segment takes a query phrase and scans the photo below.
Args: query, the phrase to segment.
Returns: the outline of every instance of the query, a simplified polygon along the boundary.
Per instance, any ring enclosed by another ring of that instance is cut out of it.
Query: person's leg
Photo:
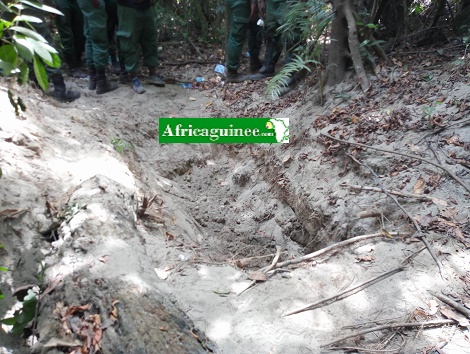
[[[138,41],[143,24],[140,21],[142,11],[126,7],[118,4],[118,26],[117,37],[120,43],[120,47],[125,61],[125,71],[129,74],[135,93],[144,93],[145,91],[136,74],[138,69],[139,55]]]
[[[281,23],[283,16],[283,12],[285,8],[285,1],[280,1],[266,0],[266,50],[263,67],[259,71],[268,77],[274,75],[276,64],[282,52],[281,34],[277,30]]]
[[[227,68],[230,74],[236,74],[240,65],[240,56],[242,52],[244,43],[245,43],[250,13],[251,11],[249,2],[237,0],[227,0],[225,5],[229,7],[230,17],[230,25],[229,36],[226,53],[227,57]]]
[[[257,25],[255,21],[250,21],[248,26],[249,30],[248,44],[248,48],[250,55],[250,72],[254,73],[258,72],[263,65],[259,57],[262,43],[262,34],[260,26]]]
[[[102,94],[117,89],[117,85],[108,81],[106,77],[105,71],[108,59],[108,49],[109,45],[106,28],[107,24],[107,17],[104,0],[97,0],[93,1],[87,0],[78,0],[79,5],[88,24],[89,32],[89,37],[91,40],[91,48],[94,67],[96,70],[96,81],[97,79],[96,90],[97,94]],[[93,4],[97,4],[96,8]]]
[[[143,12],[141,22],[143,25],[141,30],[140,35],[139,41],[141,45],[143,57],[143,64],[149,68],[149,78],[147,79],[147,83],[160,87],[165,87],[165,82],[161,76],[157,75],[156,68],[158,64],[158,60],[157,53],[158,52],[156,27],[153,9],[149,8]]]

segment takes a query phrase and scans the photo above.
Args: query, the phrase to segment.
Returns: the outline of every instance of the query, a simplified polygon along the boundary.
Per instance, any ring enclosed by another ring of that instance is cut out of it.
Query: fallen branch
[[[447,168],[443,166],[428,159],[423,158],[418,156],[404,153],[375,147],[355,142],[352,142],[336,138],[330,135],[323,133],[319,134],[333,140],[351,145],[361,146],[362,147],[367,148],[386,153],[394,154],[411,158],[421,161],[425,162],[439,168],[448,174],[463,187],[466,191],[470,193],[470,187],[466,183]]]
[[[441,132],[456,125],[463,124],[461,123],[466,123],[470,122],[470,119],[464,119],[466,120],[458,121],[456,122],[442,127],[435,131],[426,135],[419,139],[417,143],[415,144],[417,145],[422,141],[433,135],[439,134]]]
[[[372,238],[381,237],[385,237],[384,233],[376,233],[374,234],[362,235],[351,238],[334,244],[314,252],[303,256],[298,258],[287,260],[283,262],[276,264],[275,268],[279,268],[294,264],[296,264],[313,259],[329,252],[335,249],[343,247],[361,241]],[[399,236],[399,232],[391,232],[390,235],[393,236]],[[261,269],[262,273],[266,271],[267,267]]]
[[[289,312],[284,316],[288,316],[306,311],[312,310],[328,305],[337,301],[339,301],[359,292],[374,284],[379,282],[385,279],[406,269],[412,259],[425,249],[425,246],[418,251],[403,260],[400,266],[390,271],[384,273],[376,277],[370,279],[352,288],[342,291],[338,293],[333,296],[317,301],[302,308]]]
[[[266,274],[270,271],[275,268],[277,264],[281,254],[281,250],[282,250],[280,246],[276,246],[276,253],[270,266],[269,266],[259,271],[265,274]],[[250,285],[238,294],[237,296],[239,296],[244,293],[251,289],[258,283],[260,283],[256,280],[253,280]],[[269,277],[276,273],[268,274],[268,278]]]
[[[468,309],[464,306],[451,299],[448,297],[441,294],[436,293],[429,291],[431,295],[432,295],[448,305],[452,307],[463,314],[468,318],[470,318],[470,310]]]
[[[431,246],[425,237],[423,233],[419,224],[403,206],[398,202],[397,198],[389,193],[388,192],[383,185],[374,170],[368,165],[361,162],[351,155],[346,153],[352,160],[361,165],[365,167],[371,172],[380,188],[388,197],[392,199],[399,208],[409,219],[413,224],[417,232],[416,238],[420,239],[425,245],[433,259],[436,263],[438,267],[441,278],[444,279],[442,271],[442,265],[440,261],[435,254]]]
[[[399,192],[397,191],[387,190],[387,193],[393,195],[400,197],[409,198],[413,198],[422,200],[433,201],[437,199],[437,198],[432,197],[424,195],[419,195],[408,193]],[[357,190],[361,190],[375,192],[384,193],[384,190],[380,188],[368,186],[354,185],[343,184],[342,186],[347,187],[351,189]]]
[[[424,328],[425,327],[432,327],[445,325],[450,324],[458,324],[458,322],[454,320],[446,319],[448,320],[434,320],[426,322],[397,323],[385,325],[369,328],[341,338],[332,342],[322,345],[321,348],[328,347],[339,343],[351,338],[359,337],[368,333],[385,330],[386,329],[411,328],[420,327]]]

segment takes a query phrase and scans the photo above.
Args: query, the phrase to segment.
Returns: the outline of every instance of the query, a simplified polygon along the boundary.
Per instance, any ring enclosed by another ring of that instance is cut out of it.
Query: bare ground
[[[11,292],[25,284],[38,284],[39,263],[46,265],[34,352],[72,352],[72,341],[87,338],[71,333],[79,322],[93,333],[102,328],[100,343],[102,353],[188,353],[203,352],[232,353],[321,353],[324,345],[373,324],[429,321],[451,317],[443,304],[428,292],[434,290],[468,306],[469,302],[470,267],[468,249],[470,234],[470,139],[467,65],[453,63],[463,53],[449,50],[445,54],[396,55],[392,63],[378,67],[372,91],[362,95],[352,80],[327,92],[321,107],[308,79],[288,95],[274,102],[263,97],[264,82],[224,86],[210,65],[163,66],[163,73],[187,82],[200,75],[207,80],[191,90],[172,83],[163,88],[147,87],[147,93],[138,96],[127,86],[100,97],[88,91],[84,80],[69,80],[69,84],[83,93],[80,99],[70,104],[60,104],[35,89],[21,89],[28,110],[16,117],[6,95],[7,80],[1,83],[0,99],[1,203],[0,243],[4,245],[0,263],[12,271],[1,275],[6,299],[0,302],[0,313],[3,317],[14,303]],[[289,117],[291,121],[291,143],[280,145],[162,145],[158,143],[158,117]],[[467,323],[425,328],[386,330],[355,336],[338,344],[337,353],[355,349],[359,352],[434,353],[470,353]],[[386,193],[358,189],[350,186],[379,187],[415,196],[397,196],[397,201],[417,222],[437,259],[442,263],[442,277],[429,251],[423,250],[404,270],[345,299],[314,310],[286,317],[287,313],[396,268],[424,245],[408,217]],[[279,245],[282,251],[280,263],[358,235],[377,235],[285,268],[247,290],[250,274],[270,264]],[[321,134],[431,160],[443,168],[413,158],[340,143]],[[0,331],[1,353],[30,352],[22,341],[6,343],[12,339]],[[132,146],[119,153],[110,141],[118,137]],[[101,326],[90,320],[90,314],[101,314]],[[71,311],[72,306],[92,305],[91,309]],[[154,197],[154,202],[143,211],[142,203]],[[461,179],[461,185],[448,172]]]

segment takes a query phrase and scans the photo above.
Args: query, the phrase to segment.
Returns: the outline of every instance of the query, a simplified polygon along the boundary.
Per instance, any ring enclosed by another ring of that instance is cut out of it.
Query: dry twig
[[[388,192],[383,185],[375,172],[371,167],[366,164],[361,162],[351,155],[346,153],[351,159],[360,165],[364,166],[371,172],[374,177],[376,182],[384,193],[390,198],[394,201],[394,202],[399,208],[408,218],[413,224],[416,230],[417,234],[415,237],[421,240],[425,245],[437,265],[442,279],[444,279],[442,269],[442,265],[440,261],[435,254],[431,246],[425,237],[423,233],[419,224],[403,206],[398,202],[397,198],[389,193]]]
[[[349,289],[340,292],[328,298],[317,301],[302,308],[289,312],[284,316],[288,316],[306,311],[312,310],[328,305],[337,301],[339,301],[359,292],[370,286],[387,278],[406,269],[412,259],[425,249],[425,246],[419,250],[403,260],[400,266],[390,271],[383,273],[380,275]]]
[[[448,319],[446,320],[435,320],[424,322],[395,323],[391,324],[383,325],[366,329],[347,336],[341,338],[332,342],[322,345],[321,348],[329,347],[336,344],[340,343],[348,339],[364,335],[365,334],[373,332],[380,331],[387,329],[410,328],[423,327],[421,328],[428,327],[432,327],[445,325],[450,324],[458,324],[457,321]]]
[[[438,199],[430,196],[424,195],[420,195],[408,193],[398,192],[399,191],[386,190],[388,194],[394,195],[400,197],[409,198],[413,198],[423,200],[432,201],[436,199]],[[342,186],[347,187],[351,189],[368,191],[372,192],[385,193],[383,189],[375,187],[368,186],[354,185],[342,184]]]
[[[452,307],[463,314],[468,318],[470,318],[470,310],[468,309],[464,306],[444,295],[436,293],[429,291],[431,295],[432,295],[448,305]]]
[[[362,235],[351,238],[344,241],[338,242],[334,244],[314,252],[303,256],[298,258],[287,260],[283,262],[276,264],[275,268],[279,268],[294,264],[297,264],[302,262],[307,261],[325,254],[333,250],[364,240],[372,238],[381,237],[385,237],[384,233],[376,233],[374,234]],[[400,234],[397,232],[390,232],[389,234],[392,236],[397,236]],[[266,271],[267,267],[261,269],[262,273]]]
[[[439,168],[448,174],[456,181],[468,192],[470,192],[470,187],[466,183],[447,168],[443,166],[428,159],[423,158],[418,156],[395,151],[388,150],[375,147],[355,142],[352,142],[336,138],[330,135],[321,132],[321,135],[336,141],[352,145],[360,146],[366,148],[372,149],[378,151],[387,153],[394,154],[411,158],[425,162]]]

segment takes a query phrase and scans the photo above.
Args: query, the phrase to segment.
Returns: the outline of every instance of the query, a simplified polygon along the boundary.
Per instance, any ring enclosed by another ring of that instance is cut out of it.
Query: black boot
[[[106,79],[105,69],[99,69],[97,70],[96,79],[97,79],[96,92],[98,94],[103,94],[117,89],[118,85],[115,83],[111,82]]]
[[[247,75],[239,74],[236,69],[228,69],[228,70],[225,82],[230,83],[239,83],[250,80],[251,81],[256,81],[261,80],[265,78],[265,76],[258,73],[259,74],[255,74]]]
[[[66,90],[66,88],[62,74],[57,74],[53,76],[52,77],[52,82],[54,86],[54,97],[57,101],[62,102],[71,102],[79,98],[80,97],[80,93],[79,92],[70,90]]]
[[[254,73],[258,73],[261,68],[262,68],[263,64],[259,58],[260,57],[255,58],[251,57],[253,58],[250,58],[250,72],[254,74]]]
[[[91,67],[88,69],[89,73],[89,90],[96,90],[97,82],[96,73],[96,69],[93,67]]]
[[[266,44],[266,48],[265,57],[263,65],[258,72],[268,77],[274,76],[276,64],[279,58],[281,53],[281,49],[279,47],[272,38],[268,38]]]

